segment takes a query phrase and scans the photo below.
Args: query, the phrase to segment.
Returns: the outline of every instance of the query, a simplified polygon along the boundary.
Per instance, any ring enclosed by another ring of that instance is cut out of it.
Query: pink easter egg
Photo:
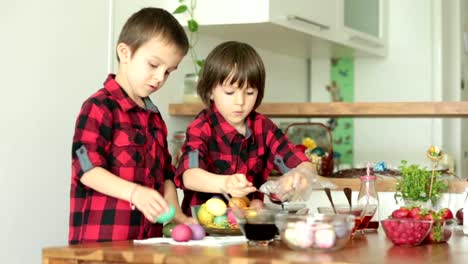
[[[227,216],[229,224],[237,224],[237,222],[234,214],[232,210],[229,210]]]
[[[192,229],[187,225],[183,224],[179,224],[173,228],[172,233],[171,235],[174,240],[178,242],[184,242],[189,241],[192,237]]]

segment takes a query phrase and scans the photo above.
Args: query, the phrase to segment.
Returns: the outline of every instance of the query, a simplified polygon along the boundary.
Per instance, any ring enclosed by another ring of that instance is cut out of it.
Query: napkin
[[[243,244],[247,242],[247,239],[243,236],[207,236],[201,240],[190,240],[186,242],[178,242],[171,238],[159,237],[155,238],[151,238],[143,240],[134,240],[134,243],[145,244],[167,244],[176,245],[199,246],[223,246],[239,244]]]

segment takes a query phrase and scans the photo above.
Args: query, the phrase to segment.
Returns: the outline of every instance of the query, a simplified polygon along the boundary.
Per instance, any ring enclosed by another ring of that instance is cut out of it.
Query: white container
[[[465,198],[463,206],[463,233],[466,235],[468,235],[468,198],[468,187],[465,187]]]

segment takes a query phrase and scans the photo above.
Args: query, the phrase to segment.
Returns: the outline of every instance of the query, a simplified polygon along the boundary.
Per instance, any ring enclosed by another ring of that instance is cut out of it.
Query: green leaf
[[[196,62],[198,66],[203,67],[204,67],[205,60],[197,60]]]
[[[177,7],[175,11],[173,11],[173,14],[180,14],[186,12],[188,8],[186,5],[179,5],[181,6]]]
[[[198,30],[198,24],[195,20],[191,19],[187,21],[188,25],[189,31],[193,32],[197,32]]]

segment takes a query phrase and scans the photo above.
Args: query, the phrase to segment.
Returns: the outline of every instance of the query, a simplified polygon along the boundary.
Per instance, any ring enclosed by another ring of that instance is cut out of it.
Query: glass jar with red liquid
[[[378,194],[375,187],[376,176],[370,174],[370,168],[368,164],[367,171],[367,175],[362,176],[360,177],[361,183],[360,189],[357,200],[358,205],[364,206],[361,222],[357,229],[360,230],[368,229],[373,230],[377,230],[379,223],[379,201]]]

